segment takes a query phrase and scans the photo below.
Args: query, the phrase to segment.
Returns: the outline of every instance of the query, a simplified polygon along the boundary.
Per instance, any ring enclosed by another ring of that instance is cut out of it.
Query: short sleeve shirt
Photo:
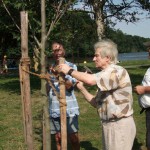
[[[144,93],[146,94],[142,94],[138,96],[138,97],[139,102],[138,100],[140,107],[145,108],[149,108],[150,102],[149,104],[150,98],[150,93]],[[150,86],[150,68],[148,68],[143,78],[142,83],[143,86]]]
[[[68,91],[66,89],[66,95],[67,111],[66,109],[67,113],[67,117],[72,117],[76,115],[79,115],[79,108],[78,103],[76,97],[74,93],[74,90]],[[50,117],[51,117],[55,118],[60,117],[60,107],[59,102],[53,90],[51,88],[49,93],[50,107]],[[52,76],[51,81],[53,84],[55,88],[59,95],[60,90],[59,88],[59,84],[58,80],[54,77],[53,78]],[[72,82],[74,84],[76,83],[76,79],[71,77],[70,75],[66,75],[65,78]],[[77,66],[75,64],[65,61],[65,63],[74,69],[77,70]],[[56,64],[52,64],[53,67]],[[52,74],[51,71],[50,74]]]
[[[142,81],[142,85],[145,86],[150,86],[150,68],[148,68],[146,72]]]
[[[95,98],[99,115],[102,120],[109,120],[118,118],[127,117],[133,114],[133,110],[132,105],[133,104],[132,89],[130,78],[127,71],[122,67],[120,66],[111,64],[110,66],[98,73],[94,74],[95,79],[98,87],[98,91],[96,96]]]

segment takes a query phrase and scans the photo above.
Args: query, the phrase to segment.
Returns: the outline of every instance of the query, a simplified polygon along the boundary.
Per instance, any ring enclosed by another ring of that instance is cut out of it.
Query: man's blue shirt
[[[66,89],[66,95],[67,111],[66,109],[67,113],[67,117],[72,117],[76,115],[79,115],[79,108],[77,100],[75,94],[74,95],[74,90],[68,91]],[[60,110],[59,101],[58,101],[56,96],[53,90],[52,89],[51,87],[50,89],[49,95],[50,105],[50,117],[51,117],[55,118],[60,117]],[[52,76],[51,81],[53,84],[58,93],[59,93],[59,85],[58,81],[54,76],[53,78]],[[73,83],[74,84],[76,83],[76,79],[71,77],[70,75],[66,75],[65,78],[66,79],[67,79]],[[69,65],[71,67],[75,70],[77,70],[77,66],[75,64],[65,61],[65,64]],[[51,65],[54,66],[55,66],[55,64]],[[52,74],[51,71],[50,74]]]

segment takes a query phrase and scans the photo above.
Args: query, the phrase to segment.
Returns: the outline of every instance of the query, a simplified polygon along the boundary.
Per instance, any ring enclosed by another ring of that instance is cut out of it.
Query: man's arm
[[[145,86],[139,85],[135,87],[134,90],[137,94],[141,94],[150,93],[150,86]]]
[[[94,76],[91,74],[86,73],[77,71],[75,70],[74,70],[71,72],[72,73],[68,75],[70,75],[78,80],[79,80],[89,85],[96,85],[96,82]],[[65,64],[62,64],[58,67],[60,67],[60,71],[66,74],[68,74],[68,73],[71,68],[72,70],[72,68]]]
[[[94,98],[94,95],[90,94],[87,90],[83,85],[83,84],[84,83],[79,81],[76,86],[77,86],[77,87],[81,92],[84,96],[87,102],[88,102],[94,107],[96,107],[96,102]]]
[[[72,76],[78,80],[79,80],[87,84],[93,86],[91,85],[96,85],[96,82],[94,76],[91,74],[86,73],[77,71],[74,70],[71,75]]]

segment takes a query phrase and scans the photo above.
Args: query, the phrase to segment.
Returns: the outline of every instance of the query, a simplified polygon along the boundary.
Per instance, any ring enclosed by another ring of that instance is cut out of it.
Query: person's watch
[[[67,74],[71,76],[71,75],[74,70],[75,69],[70,69]]]

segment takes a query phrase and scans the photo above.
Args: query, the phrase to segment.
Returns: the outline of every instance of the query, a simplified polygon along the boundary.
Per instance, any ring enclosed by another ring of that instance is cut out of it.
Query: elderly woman
[[[112,40],[106,39],[107,40],[102,40],[98,42],[94,45],[95,53],[93,60],[95,63],[96,68],[100,69],[101,71],[97,73],[93,74],[89,74],[81,72],[74,70],[65,64],[59,66],[61,72],[68,74],[80,81],[77,86],[83,94],[88,102],[97,109],[99,115],[101,119],[102,125],[102,130],[103,150],[131,150],[133,145],[134,139],[136,134],[136,130],[135,123],[133,117],[133,110],[132,106],[133,102],[132,93],[132,88],[130,78],[127,71],[123,67],[116,65],[118,53],[117,46]],[[93,85],[97,85],[98,89],[96,96],[89,93],[83,85],[83,82],[91,86]]]

